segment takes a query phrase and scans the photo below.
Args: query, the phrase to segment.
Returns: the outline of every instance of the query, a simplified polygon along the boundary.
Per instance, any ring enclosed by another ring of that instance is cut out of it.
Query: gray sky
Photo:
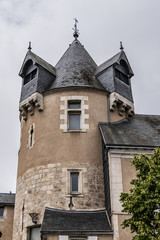
[[[19,114],[18,109],[21,86],[21,78],[17,76],[28,48],[28,42],[32,41],[32,51],[54,66],[73,40],[73,18],[76,16],[79,22],[78,27],[80,34],[79,39],[89,53],[98,65],[102,63],[119,51],[119,42],[122,41],[128,58],[135,75],[132,79],[132,87],[136,113],[151,114],[160,114],[159,101],[160,73],[159,59],[160,49],[160,0],[59,0],[0,0],[0,74],[1,92],[0,96],[1,106],[0,128],[1,132],[0,145],[0,161],[1,165],[0,192],[7,192],[11,191],[15,192],[20,130]]]

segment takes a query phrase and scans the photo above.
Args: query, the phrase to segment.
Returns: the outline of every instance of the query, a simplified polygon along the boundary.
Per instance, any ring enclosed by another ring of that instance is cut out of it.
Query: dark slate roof
[[[99,66],[97,67],[96,71],[96,75],[97,75],[102,72],[106,69],[113,65],[118,64],[119,64],[120,60],[123,59],[126,61],[129,68],[130,73],[133,77],[134,74],[128,60],[126,55],[124,51],[121,51],[115,55],[111,58],[106,61]]]
[[[108,146],[127,146],[148,147],[160,147],[160,116],[152,115],[141,115],[137,114],[132,117],[132,118],[128,119],[124,119],[124,120],[113,123],[99,123],[100,130],[105,144]]]
[[[4,206],[9,205],[14,206],[15,202],[15,194],[11,193],[0,193],[0,205],[6,205]]]
[[[97,67],[96,63],[95,63],[91,57],[82,45],[78,40],[74,40],[67,50],[56,65],[56,78],[49,90],[65,88],[70,88],[74,87],[79,88],[77,87],[84,88],[93,88],[101,90],[105,90],[104,89],[100,82],[95,78],[95,74],[94,74]]]
[[[94,232],[110,234],[112,233],[112,229],[108,221],[105,210],[89,211],[80,211],[62,210],[51,208],[46,208],[45,210],[44,217],[41,229],[41,232],[64,232],[75,232],[73,233],[78,232]]]
[[[31,51],[28,51],[23,62],[21,69],[19,73],[19,74],[21,77],[23,73],[23,69],[26,62],[30,59],[32,59],[35,65],[36,64],[37,64],[45,69],[54,75],[56,75],[56,71],[54,67],[47,62]]]

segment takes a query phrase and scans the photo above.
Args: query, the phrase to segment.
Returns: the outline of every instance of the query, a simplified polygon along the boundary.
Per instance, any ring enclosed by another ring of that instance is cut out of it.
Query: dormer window
[[[68,101],[68,129],[71,130],[79,130],[80,128],[80,124],[81,108],[81,101]]]
[[[115,77],[117,78],[126,84],[129,85],[129,70],[126,62],[122,59],[121,61],[120,59],[120,65],[116,68],[115,69]]]
[[[30,73],[25,76],[24,79],[24,86],[26,84],[36,77],[37,71],[37,69],[34,70]]]
[[[36,77],[37,73],[37,69],[35,65],[34,65],[32,60],[31,59],[27,61],[24,67],[23,73],[24,83],[23,81],[24,86],[26,84]]]

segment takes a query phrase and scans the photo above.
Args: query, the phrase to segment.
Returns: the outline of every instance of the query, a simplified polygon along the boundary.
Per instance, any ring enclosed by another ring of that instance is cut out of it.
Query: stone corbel
[[[113,112],[114,112],[114,111],[117,106],[118,110],[118,114],[121,116],[125,115],[123,114],[126,113],[128,118],[129,117],[130,117],[134,115],[134,106],[133,102],[132,102],[124,97],[118,93],[116,92],[112,92],[110,95],[110,111]]]
[[[117,102],[119,101],[115,100],[111,102],[110,105],[110,111],[113,112],[117,105]]]
[[[43,111],[43,97],[39,96],[36,96],[33,100],[33,101],[35,105],[36,108],[37,106],[38,110],[39,111]]]
[[[31,116],[34,115],[34,105],[30,102],[29,101],[26,105],[27,109]]]
[[[43,95],[39,93],[35,93],[33,94],[26,99],[20,103],[19,108],[20,114],[20,118],[23,117],[23,120],[27,121],[28,112],[31,116],[34,115],[35,108],[37,108],[39,112],[42,111],[43,111]]]
[[[23,118],[26,122],[27,118],[27,111],[25,107],[20,107],[19,112],[20,110],[20,120],[22,116]]]
[[[126,108],[126,104],[122,103],[119,105],[118,112],[120,116],[123,116],[124,112],[125,114]]]
[[[134,114],[134,109],[132,108],[130,108],[127,113],[127,115],[129,118],[133,116]]]

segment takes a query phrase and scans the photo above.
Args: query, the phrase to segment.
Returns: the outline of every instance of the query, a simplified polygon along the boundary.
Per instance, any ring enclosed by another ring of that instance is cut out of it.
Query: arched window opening
[[[24,79],[24,86],[26,84],[36,77],[37,71],[37,69],[34,70],[30,73],[25,76]]]
[[[126,84],[129,85],[129,71],[127,63],[123,60],[120,60],[120,67],[119,69],[115,68],[115,77],[117,78]]]
[[[120,63],[123,73],[127,75],[128,77],[129,73],[129,69],[127,63],[122,59],[121,58]]]
[[[36,77],[37,72],[37,68],[35,68],[34,64],[33,66],[33,62],[31,59],[27,61],[24,67],[23,72],[24,80],[23,84],[25,85],[26,84]]]

